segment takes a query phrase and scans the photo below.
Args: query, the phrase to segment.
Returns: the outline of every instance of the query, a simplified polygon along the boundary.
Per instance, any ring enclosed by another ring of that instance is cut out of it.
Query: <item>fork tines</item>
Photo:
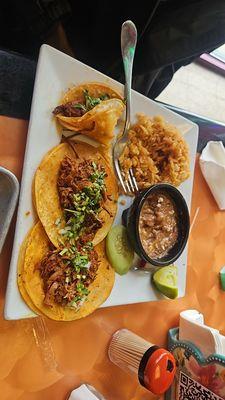
[[[132,168],[130,168],[128,172],[128,181],[131,188],[131,191],[136,194],[139,191],[136,179],[133,172]]]
[[[131,168],[129,169],[128,174],[129,175],[125,176],[122,170],[120,163],[118,159],[116,159],[115,161],[114,159],[114,164],[116,172],[122,188],[125,194],[137,194],[139,190],[138,187],[133,171]]]

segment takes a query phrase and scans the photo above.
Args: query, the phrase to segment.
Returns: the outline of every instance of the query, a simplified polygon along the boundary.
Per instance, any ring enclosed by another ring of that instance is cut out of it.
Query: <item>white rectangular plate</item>
[[[16,227],[6,295],[5,314],[5,319],[17,319],[35,316],[21,298],[17,285],[17,264],[20,247],[27,233],[37,220],[32,203],[32,183],[35,171],[46,152],[59,143],[60,137],[53,117],[51,112],[59,102],[63,92],[68,88],[74,85],[90,81],[97,81],[109,84],[120,90],[123,88],[121,84],[84,64],[47,45],[42,45],[37,68],[30,121],[25,156]],[[191,176],[179,188],[185,198],[190,210],[193,180],[193,175],[198,135],[198,126],[190,121],[172,112],[166,108],[138,93],[133,90],[132,97],[132,120],[134,121],[136,112],[142,112],[150,116],[161,115],[170,123],[175,125],[182,132],[190,148]],[[151,287],[149,274],[131,271],[123,277],[116,274],[115,284],[111,294],[103,306],[110,306],[158,300],[165,298]],[[187,257],[187,247],[176,263],[178,270],[178,280],[179,298],[185,294]],[[123,206],[119,206],[119,211],[115,223],[119,222]]]

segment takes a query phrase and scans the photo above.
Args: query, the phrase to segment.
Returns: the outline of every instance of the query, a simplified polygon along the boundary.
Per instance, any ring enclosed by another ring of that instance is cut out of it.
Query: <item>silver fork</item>
[[[113,147],[113,161],[115,170],[120,183],[125,193],[132,193],[136,194],[138,191],[138,186],[132,170],[133,169],[129,169],[128,176],[124,178],[120,164],[119,157],[124,146],[127,141],[128,137],[128,132],[130,127],[131,105],[131,94],[132,76],[133,62],[137,40],[137,31],[135,26],[132,21],[128,20],[122,24],[121,35],[121,49],[124,68],[125,82],[124,90],[125,94],[126,104],[126,115],[124,127],[122,134],[117,136],[116,142]]]

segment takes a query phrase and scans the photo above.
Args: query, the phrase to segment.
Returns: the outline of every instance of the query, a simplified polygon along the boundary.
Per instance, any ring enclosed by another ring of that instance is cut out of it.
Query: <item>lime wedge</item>
[[[174,299],[178,296],[177,277],[177,268],[174,264],[169,266],[163,267],[156,271],[153,276],[153,282],[157,289],[167,297],[173,299]]]

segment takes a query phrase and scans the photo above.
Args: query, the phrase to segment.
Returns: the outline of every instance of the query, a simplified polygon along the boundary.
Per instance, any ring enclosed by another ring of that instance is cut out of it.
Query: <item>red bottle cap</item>
[[[144,354],[140,363],[138,374],[140,383],[154,394],[164,394],[171,385],[173,381],[176,369],[175,360],[172,354],[168,351],[166,349],[160,348],[157,346],[152,346]]]

